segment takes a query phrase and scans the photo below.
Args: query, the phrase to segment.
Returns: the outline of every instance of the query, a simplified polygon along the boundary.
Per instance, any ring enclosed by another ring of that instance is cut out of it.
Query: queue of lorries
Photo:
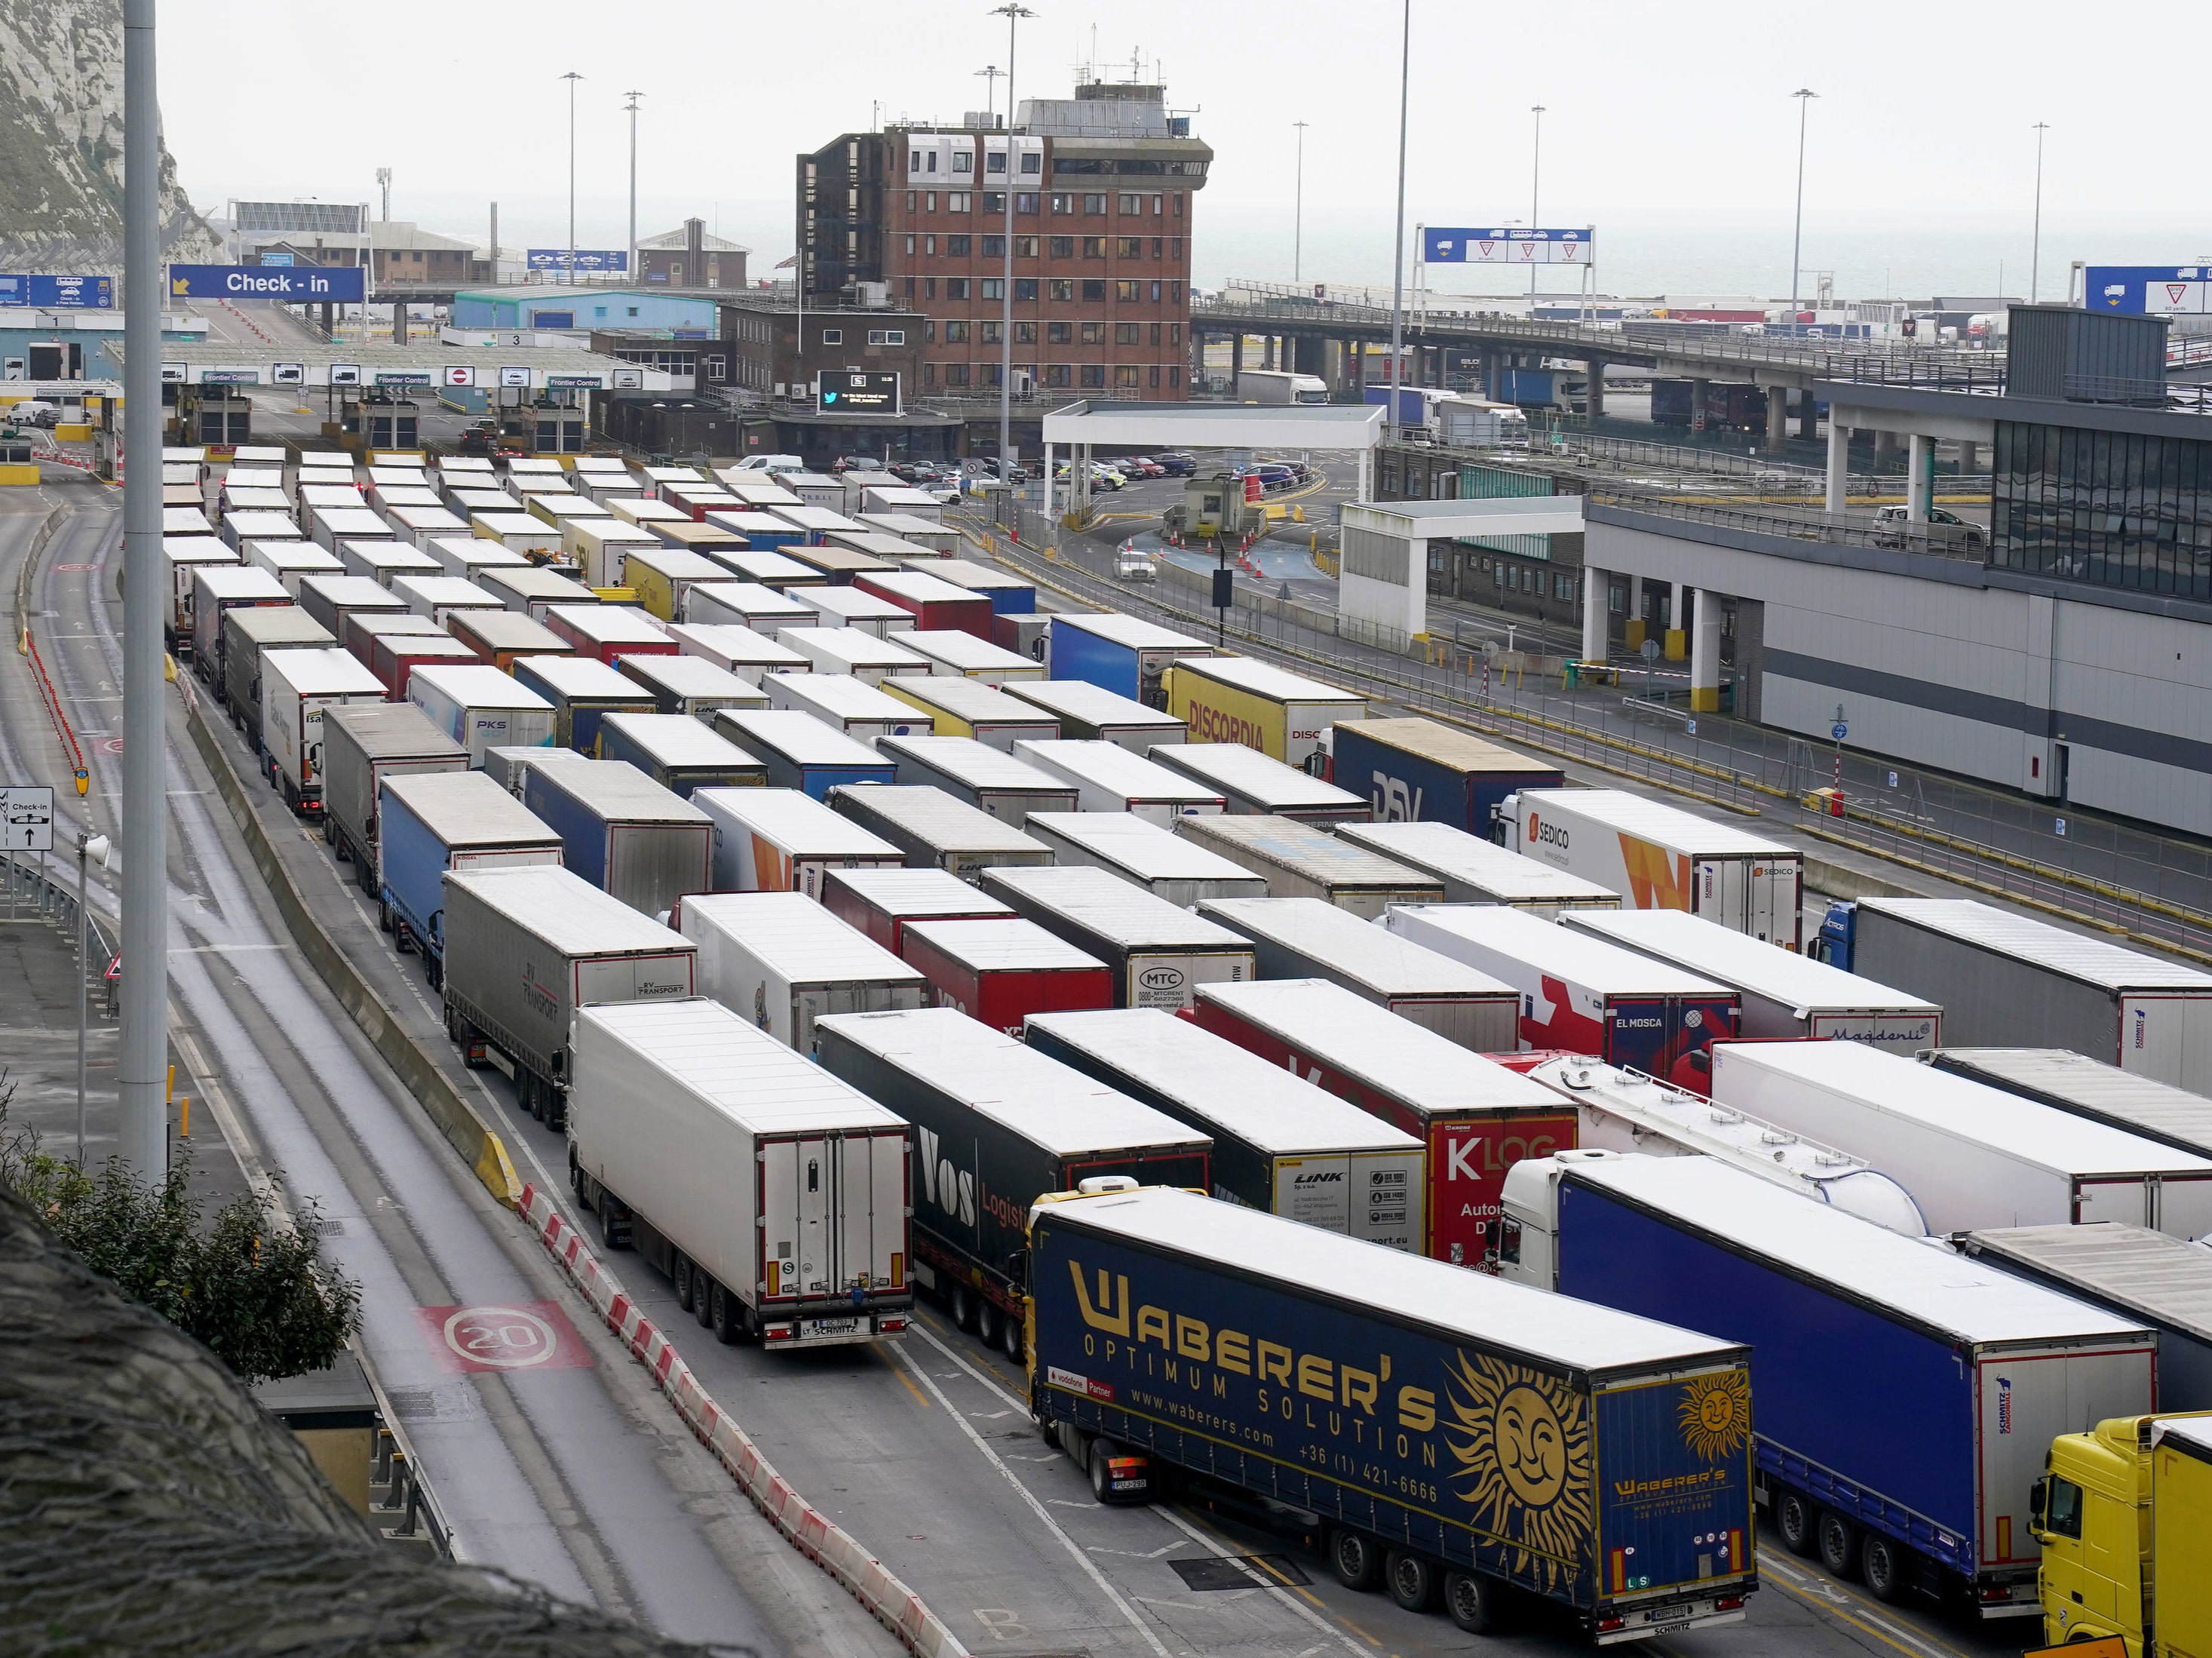
[[[1023,579],[868,526],[769,480],[596,461],[560,472],[374,457],[368,486],[318,479],[311,521],[356,528],[307,558],[307,485],[222,483],[232,538],[173,538],[176,637],[293,810],[319,822],[402,951],[419,954],[465,1062],[507,1070],[526,1110],[566,1138],[574,1192],[610,1248],[635,1248],[716,1338],[781,1349],[898,1338],[921,1290],[1028,1368],[1033,1416],[1110,1503],[1197,1480],[1308,1536],[1341,1580],[1482,1630],[1516,1594],[1558,1602],[1601,1644],[1738,1619],[1756,1586],[1759,1526],[1885,1600],[1933,1594],[1978,1617],[2043,1614],[2051,1640],[2115,1634],[2136,1654],[2205,1653],[2211,1560],[2212,1362],[2212,977],[1972,901],[1872,898],[1835,910],[1805,948],[1803,856],[1793,847],[1623,791],[1568,787],[1557,766],[1127,615],[1037,611]],[[408,540],[390,503],[420,489],[473,528]]]

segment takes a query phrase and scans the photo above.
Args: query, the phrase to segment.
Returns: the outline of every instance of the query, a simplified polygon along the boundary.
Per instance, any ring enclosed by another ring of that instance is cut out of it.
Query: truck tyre
[[[342,862],[348,861],[348,856],[340,838],[335,820],[326,812],[322,818],[322,833],[326,844],[336,849],[338,861]]]
[[[1328,1563],[1334,1576],[1346,1588],[1360,1591],[1370,1591],[1378,1586],[1382,1551],[1380,1545],[1366,1534],[1342,1527],[1331,1531],[1328,1543]]]
[[[690,1264],[679,1250],[673,1253],[672,1264],[672,1281],[678,1306],[684,1312],[690,1313],[694,1309],[694,1281]]]
[[[627,1210],[609,1194],[602,1192],[598,1207],[600,1219],[600,1228],[603,1244],[609,1252],[618,1252],[629,1247],[630,1240],[629,1217]]]
[[[975,1311],[975,1332],[986,1348],[997,1346],[1000,1339],[1002,1318],[1002,1311],[996,1304],[985,1298],[979,1297]]]
[[[1808,1499],[1792,1489],[1782,1488],[1778,1491],[1773,1503],[1777,1528],[1786,1547],[1794,1554],[1808,1557],[1815,1551],[1817,1515]]]
[[[1496,1615],[1496,1587],[1490,1580],[1476,1573],[1453,1569],[1443,1575],[1443,1598],[1445,1611],[1455,1625],[1468,1633],[1481,1634],[1491,1630]]]
[[[1893,1605],[1904,1600],[1917,1571],[1916,1559],[1911,1551],[1886,1536],[1870,1533],[1864,1536],[1861,1551],[1861,1570],[1869,1593],[1881,1603]]]
[[[1819,1555],[1822,1564],[1832,1576],[1847,1579],[1857,1575],[1862,1539],[1857,1527],[1837,1514],[1824,1511],[1820,1517],[1818,1533]]]
[[[1009,1359],[1018,1365],[1024,1362],[1024,1320],[1007,1314],[1001,1319],[1000,1349]]]
[[[712,1331],[717,1342],[726,1345],[737,1344],[743,1332],[741,1314],[733,1297],[720,1284],[715,1283],[711,1289],[709,1313]]]
[[[1439,1575],[1431,1561],[1416,1554],[1395,1549],[1389,1551],[1384,1562],[1384,1582],[1391,1599],[1404,1610],[1419,1612],[1430,1610],[1437,1593]]]
[[[965,1284],[956,1282],[951,1285],[949,1294],[949,1313],[957,1328],[965,1330],[973,1329],[976,1314],[975,1300],[973,1291]]]
[[[692,1269],[692,1314],[699,1326],[707,1327],[711,1324],[711,1301],[715,1286],[710,1276],[701,1271],[695,1265]]]

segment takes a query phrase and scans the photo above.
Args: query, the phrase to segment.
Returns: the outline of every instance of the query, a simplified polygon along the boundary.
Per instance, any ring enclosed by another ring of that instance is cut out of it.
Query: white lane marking
[[[1760,1569],[1791,1583],[1808,1594],[1849,1609],[1854,1617],[1877,1629],[1887,1637],[1936,1658],[1964,1658],[1958,1649],[1929,1640],[1879,1612],[1855,1595],[1802,1569],[1788,1564],[1763,1548],[1756,1555]]]
[[[935,1379],[906,1357],[902,1349],[894,1349],[897,1361],[932,1393],[950,1419],[954,1421],[1060,1542],[1094,1583],[1139,1633],[1158,1658],[1173,1658],[1168,1649],[1085,1551],[1048,1511],[1046,1503],[1036,1496],[959,1411],[954,1410]],[[925,1329],[920,1332],[942,1350],[951,1353]],[[963,1370],[969,1368],[955,1356],[955,1361]]]
[[[1360,1658],[1373,1658],[1370,1649],[1356,1643],[1301,1600],[1289,1586],[1276,1583],[1255,1573],[1261,1585],[1279,1592],[1279,1603],[1290,1608],[1307,1623]],[[921,1336],[969,1377],[1007,1399],[1012,1405],[1025,1411],[1027,1405],[994,1378],[976,1369],[918,1319],[909,1325],[909,1332]],[[1170,1509],[1155,1503],[1151,1510],[1211,1551],[1232,1551],[1224,1540],[1210,1538]]]

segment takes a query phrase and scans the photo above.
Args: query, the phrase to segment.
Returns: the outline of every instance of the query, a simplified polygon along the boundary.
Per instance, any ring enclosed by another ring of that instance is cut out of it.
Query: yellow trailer
[[[622,580],[625,556],[632,551],[662,546],[663,543],[649,531],[613,517],[569,518],[561,527],[561,545],[565,558],[577,566],[586,586],[611,585]]]
[[[730,571],[697,552],[664,545],[648,546],[627,547],[621,580],[636,593],[638,604],[653,617],[668,623],[681,620],[684,596],[690,588],[699,583],[730,580]]]
[[[1191,742],[1238,742],[1291,765],[1305,766],[1325,746],[1325,735],[1335,722],[1364,718],[1368,707],[1365,698],[1245,656],[1178,656],[1162,676],[1169,713],[1187,722]]]

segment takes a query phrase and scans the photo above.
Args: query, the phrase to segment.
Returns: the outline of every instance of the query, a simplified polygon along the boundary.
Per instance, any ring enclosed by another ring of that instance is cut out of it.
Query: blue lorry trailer
[[[1486,840],[1492,838],[1492,819],[1498,803],[1518,789],[1565,787],[1560,768],[1425,718],[1405,717],[1339,722],[1334,728],[1333,774],[1337,786],[1368,795],[1376,821],[1439,821]]]
[[[1383,1587],[1408,1610],[1437,1603],[1468,1631],[1485,1629],[1507,1584],[1566,1607],[1601,1644],[1737,1621],[1758,1581],[1752,1539],[1750,1356],[1742,1344],[1562,1297],[1185,1191],[1153,1187],[1050,1197],[1030,1210],[1031,1408],[1045,1433],[1086,1467],[1101,1501],[1146,1501],[1161,1488],[1163,1469],[1225,1484],[1302,1515],[1338,1578],[1355,1588]]]

